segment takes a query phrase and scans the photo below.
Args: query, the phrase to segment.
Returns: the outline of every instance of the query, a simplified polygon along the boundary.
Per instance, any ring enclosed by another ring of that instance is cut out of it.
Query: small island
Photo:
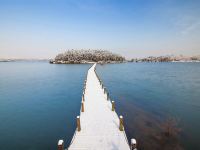
[[[91,63],[98,63],[102,64],[107,63],[121,63],[125,61],[125,58],[120,55],[116,54],[113,53],[106,50],[67,50],[66,52],[59,54],[54,58],[56,59],[50,60],[50,63],[55,64],[74,64]]]

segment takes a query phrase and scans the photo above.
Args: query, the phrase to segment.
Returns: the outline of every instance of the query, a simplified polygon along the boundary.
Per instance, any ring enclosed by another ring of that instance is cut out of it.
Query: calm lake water
[[[57,141],[61,138],[65,140],[67,146],[70,142],[76,127],[75,117],[79,114],[83,84],[87,71],[91,65],[53,65],[46,62],[9,62],[0,64],[0,150],[7,150],[17,149],[24,150],[55,150],[57,145]],[[199,139],[200,131],[200,63],[127,63],[125,64],[120,64],[98,65],[96,70],[110,93],[111,97],[116,103],[117,113],[123,115],[125,120],[125,128],[129,139],[134,137],[144,146],[140,146],[144,149],[150,149],[157,148],[159,144],[159,136],[166,121],[172,118],[176,123],[176,127],[181,130],[173,140],[175,146],[179,146],[189,150],[200,149]]]
[[[183,148],[189,150],[200,149],[200,142],[199,144],[200,135],[200,63],[127,63],[125,64],[117,64],[98,66],[98,72],[110,92],[111,96],[116,102],[118,114],[123,114],[125,121],[127,135],[129,139],[134,137],[140,141],[144,146],[143,149],[163,149],[168,146],[164,143],[160,142],[161,147],[160,148],[156,145],[159,140],[155,140],[162,130],[163,124],[168,120],[176,120],[177,127],[182,130],[177,137],[168,142],[175,145],[174,147],[178,145]]]
[[[67,144],[70,142],[76,127],[76,117],[79,113],[83,82],[86,76],[87,71],[90,65],[52,65],[47,62],[11,62],[7,63],[0,63],[0,71],[1,69],[0,78],[0,150],[11,150],[15,149],[20,150],[53,150],[57,149],[57,141],[61,138],[65,139]]]

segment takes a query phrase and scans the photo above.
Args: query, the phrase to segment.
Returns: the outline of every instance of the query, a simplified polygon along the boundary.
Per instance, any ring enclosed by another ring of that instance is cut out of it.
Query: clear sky
[[[0,0],[0,58],[4,57],[27,58],[49,58],[54,57],[57,53],[62,52],[67,49],[106,49],[123,55],[129,58],[134,57],[143,57],[151,55],[181,54],[186,55],[200,55],[200,0]]]

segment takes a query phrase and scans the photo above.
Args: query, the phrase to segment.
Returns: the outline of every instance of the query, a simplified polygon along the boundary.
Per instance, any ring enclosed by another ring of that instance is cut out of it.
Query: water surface
[[[80,108],[81,96],[83,84],[87,71],[90,65],[52,65],[47,62],[7,62],[3,63],[0,63],[0,71],[1,69],[0,78],[0,150],[11,150],[15,149],[26,150],[53,150],[57,149],[57,141],[61,138],[65,140],[66,145],[68,145],[74,133],[76,125],[75,118],[79,114]]]
[[[50,64],[46,62],[5,62],[0,64],[0,150],[7,150],[17,149],[24,150],[55,150],[57,145],[57,141],[61,138],[65,140],[66,146],[70,143],[76,126],[75,116],[79,115],[82,90],[84,81],[87,71],[91,65],[78,65]],[[200,132],[199,128],[200,124],[200,64],[198,63],[126,63],[124,64],[119,64],[97,65],[97,71],[110,93],[111,97],[116,103],[117,113],[123,115],[125,120],[125,129],[129,140],[133,137],[137,139],[140,145],[144,149],[158,149],[160,135],[163,125],[170,118],[175,118],[177,125],[181,130],[178,135],[170,144],[189,150],[200,149],[199,138]],[[167,146],[162,143],[162,149]]]
[[[181,147],[189,150],[200,149],[199,139],[200,131],[199,126],[200,128],[200,63],[128,63],[124,64],[98,65],[97,71],[107,87],[113,100],[116,100],[117,113],[123,115],[125,119],[126,131],[129,139],[133,137],[140,140],[138,141],[146,146],[142,148],[148,149],[157,148],[154,138],[160,134],[163,124],[168,120],[176,120],[177,128],[181,130],[177,139],[172,139]]]

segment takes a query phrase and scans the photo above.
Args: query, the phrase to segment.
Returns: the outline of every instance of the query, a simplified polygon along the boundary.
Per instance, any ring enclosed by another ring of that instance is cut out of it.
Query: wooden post
[[[80,131],[81,131],[80,116],[77,116],[77,130]]]
[[[136,139],[132,138],[134,139],[131,139],[131,150],[137,150],[137,144]]]
[[[109,100],[109,93],[107,91],[107,100]]]
[[[103,88],[103,82],[102,84],[102,90]]]
[[[112,111],[115,111],[115,103],[116,102],[112,101]]]
[[[64,141],[63,140],[59,140],[58,143],[58,150],[64,150]]]
[[[82,100],[81,107],[81,111],[84,112],[84,102]]]
[[[124,130],[123,120],[123,116],[120,116],[119,125],[119,130],[122,131]]]

